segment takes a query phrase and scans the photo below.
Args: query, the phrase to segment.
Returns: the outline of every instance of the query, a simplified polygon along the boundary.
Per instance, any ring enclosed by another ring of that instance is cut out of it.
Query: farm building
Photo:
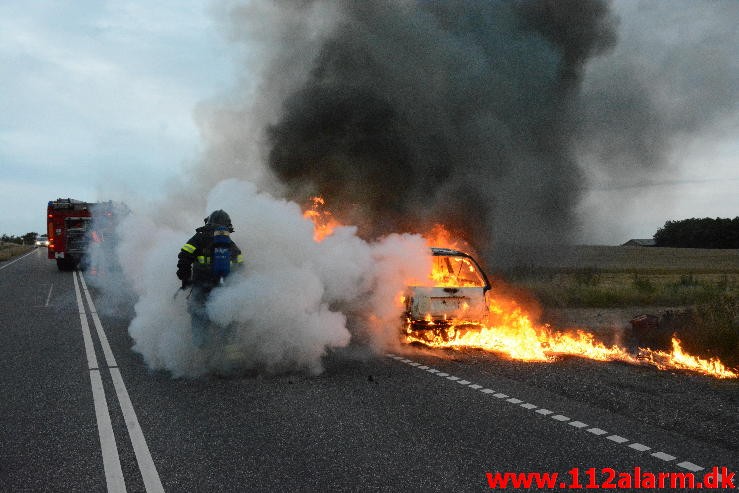
[[[653,247],[656,243],[654,239],[631,239],[620,246],[630,246],[649,247]]]

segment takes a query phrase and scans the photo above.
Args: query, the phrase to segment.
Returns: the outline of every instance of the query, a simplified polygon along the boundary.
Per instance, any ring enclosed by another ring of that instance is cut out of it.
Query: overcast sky
[[[144,1],[0,1],[0,177],[0,233],[19,235],[29,231],[43,232],[46,202],[61,196],[90,201],[155,196],[199,156],[204,146],[193,115],[198,104],[226,94],[245,67],[235,68],[237,57],[213,16],[211,2],[190,0]],[[590,178],[593,185],[580,207],[585,220],[580,242],[614,245],[635,237],[649,238],[665,220],[692,217],[735,217],[739,213],[739,103],[737,99],[720,120],[677,139],[668,158],[671,165],[648,176],[637,176],[618,184],[594,173]],[[619,50],[638,49],[628,44],[629,30],[640,28],[639,4],[615,2],[614,8],[621,17]],[[679,42],[679,36],[704,35],[698,22],[694,30],[680,30],[659,40],[663,46]],[[695,74],[695,91],[702,91],[700,74]],[[736,75],[737,61],[728,71]],[[596,63],[609,64],[607,56]]]

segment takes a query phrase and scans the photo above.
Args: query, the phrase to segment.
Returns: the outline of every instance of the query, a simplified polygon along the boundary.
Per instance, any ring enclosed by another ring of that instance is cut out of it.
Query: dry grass
[[[686,306],[709,302],[719,296],[739,297],[739,250],[702,250],[694,249],[584,246],[575,247],[538,265],[534,262],[527,264],[519,264],[502,272],[501,276],[515,286],[528,290],[546,307],[587,307],[662,306]]]
[[[21,245],[10,243],[0,242],[0,261],[5,261],[13,257],[20,255],[29,251],[33,249],[33,246],[25,245]]]
[[[570,251],[547,257],[539,266],[534,263],[520,264],[501,273],[502,277],[517,288],[529,291],[546,308],[588,308],[611,309],[630,307],[683,307],[680,322],[653,335],[668,340],[674,332],[683,340],[686,348],[704,356],[717,356],[733,367],[739,365],[739,250],[707,250],[691,249],[587,246],[583,247],[572,247]]]

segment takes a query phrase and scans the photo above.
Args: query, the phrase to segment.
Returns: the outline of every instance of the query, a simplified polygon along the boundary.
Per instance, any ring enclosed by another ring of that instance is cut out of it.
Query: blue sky
[[[245,67],[237,68],[238,54],[212,13],[213,2],[192,0],[140,1],[33,1],[7,0],[0,3],[0,208],[0,233],[15,234],[43,230],[46,202],[59,196],[88,200],[125,200],[126,196],[154,197],[188,165],[197,161],[205,146],[193,117],[197,107],[205,101],[222,100],[236,87]],[[650,237],[665,220],[707,216],[735,217],[739,212],[739,101],[735,100],[723,119],[675,141],[668,167],[649,177],[635,176],[632,184],[641,185],[626,201],[620,184],[600,183],[601,176],[589,176],[594,186],[580,206],[586,224],[580,239],[584,243],[617,244],[631,237]],[[643,3],[615,2],[625,42],[616,50],[639,50],[638,37],[654,34],[664,46],[681,41],[669,36],[704,36],[711,31],[695,21],[693,30],[657,28],[653,34],[643,27]],[[605,66],[613,62],[606,57],[597,62]],[[726,69],[736,72],[739,61]],[[645,63],[655,62],[644,52]],[[678,17],[685,9],[673,9]],[[664,22],[684,22],[680,18]]]

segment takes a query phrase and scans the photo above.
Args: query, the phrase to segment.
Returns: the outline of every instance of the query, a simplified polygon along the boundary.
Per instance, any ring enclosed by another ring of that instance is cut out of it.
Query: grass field
[[[0,261],[4,261],[16,256],[27,252],[33,249],[33,246],[25,245],[19,245],[14,243],[10,243],[0,242]]]
[[[500,277],[515,286],[530,291],[544,307],[589,307],[600,308],[634,306],[686,306],[707,303],[721,296],[739,297],[739,250],[701,250],[697,249],[581,246],[559,255],[545,258],[543,262],[519,263],[500,272]]]
[[[664,333],[654,333],[654,340],[645,343],[664,343],[674,333],[683,340],[685,347],[705,356],[717,356],[732,366],[739,366],[739,250],[713,250],[642,247],[579,246],[564,250],[560,249],[554,254],[529,257],[540,261],[520,262],[498,272],[500,277],[516,289],[529,293],[546,309],[573,310],[592,308],[603,312],[623,310],[628,307],[633,307],[632,313],[638,313],[641,307],[648,307],[653,314],[662,316],[660,323]],[[659,313],[659,307],[670,308],[670,312]]]

